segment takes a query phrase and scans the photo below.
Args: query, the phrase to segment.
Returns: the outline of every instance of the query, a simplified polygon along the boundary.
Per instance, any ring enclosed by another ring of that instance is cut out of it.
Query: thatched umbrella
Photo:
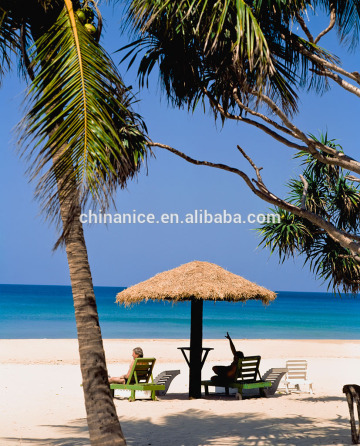
[[[191,300],[190,366],[189,397],[201,398],[201,366],[202,344],[203,304],[203,300],[226,301],[246,301],[250,299],[262,300],[263,303],[267,304],[276,298],[276,294],[241,277],[225,270],[219,266],[208,262],[194,261],[168,271],[162,272],[147,280],[128,288],[117,294],[117,302],[129,305],[144,300],[171,300],[176,301]]]

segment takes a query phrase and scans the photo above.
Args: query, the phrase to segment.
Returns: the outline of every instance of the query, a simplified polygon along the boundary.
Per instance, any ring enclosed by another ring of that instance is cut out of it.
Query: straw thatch
[[[130,287],[117,294],[116,301],[128,305],[144,300],[172,300],[176,301],[187,300],[194,298],[207,300],[244,301],[251,299],[261,300],[266,304],[270,301],[276,299],[276,294],[241,277],[225,270],[219,266],[211,263],[198,261],[193,261],[171,270],[160,273],[151,278],[136,285]]]

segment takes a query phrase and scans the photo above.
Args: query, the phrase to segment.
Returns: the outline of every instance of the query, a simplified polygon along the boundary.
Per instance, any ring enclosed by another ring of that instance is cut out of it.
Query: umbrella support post
[[[201,398],[201,379],[202,357],[202,348],[203,326],[203,300],[199,299],[193,298],[191,302],[191,322],[190,345],[190,360],[189,383],[189,397],[194,399]]]

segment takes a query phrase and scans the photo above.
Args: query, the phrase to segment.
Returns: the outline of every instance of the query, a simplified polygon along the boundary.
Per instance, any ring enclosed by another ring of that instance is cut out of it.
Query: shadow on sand
[[[186,446],[225,446],[229,445],[264,446],[300,446],[304,444],[310,444],[315,446],[344,445],[351,445],[349,420],[340,417],[330,420],[327,426],[317,426],[316,419],[301,416],[295,417],[294,416],[281,419],[272,417],[265,418],[263,413],[239,413],[222,417],[216,416],[209,411],[191,409],[186,412],[165,416],[161,420],[161,424],[154,424],[150,417],[140,422],[135,420],[128,420],[121,422],[128,446],[153,446],[157,445]],[[86,419],[78,419],[67,425],[56,425],[46,426],[54,429],[54,438],[0,438],[0,444],[15,444],[45,446],[88,446],[89,442],[86,423]]]
[[[54,438],[28,438],[20,437],[16,438],[6,437],[0,437],[0,442],[1,446],[5,441],[5,444],[27,445],[46,446],[90,446],[87,423],[86,419],[77,419],[66,425],[43,425],[43,427],[54,429]]]
[[[316,426],[316,419],[306,417],[268,418],[264,419],[264,415],[255,413],[238,414],[222,417],[216,416],[206,411],[192,409],[183,414],[177,414],[164,417],[162,425],[155,425],[147,420],[141,423],[141,431],[148,433],[146,440],[136,433],[139,428],[137,421],[127,421],[123,428],[129,446],[155,446],[160,440],[171,439],[171,446],[225,446],[229,445],[264,446],[299,446],[303,444],[308,444],[319,446],[328,446],[332,444],[347,445],[351,444],[349,421],[340,417],[331,420],[331,426]]]
[[[346,403],[346,397],[330,396],[320,396],[318,397],[315,395],[312,396],[304,397],[300,400],[302,401],[307,402],[337,402]]]

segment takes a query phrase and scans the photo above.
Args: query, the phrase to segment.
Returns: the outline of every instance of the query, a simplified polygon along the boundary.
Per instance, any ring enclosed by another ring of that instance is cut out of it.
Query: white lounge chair
[[[287,372],[285,380],[286,393],[288,394],[291,393],[290,385],[297,391],[301,391],[301,386],[308,385],[308,390],[310,394],[313,394],[312,381],[307,379],[307,360],[288,360],[286,363]]]

